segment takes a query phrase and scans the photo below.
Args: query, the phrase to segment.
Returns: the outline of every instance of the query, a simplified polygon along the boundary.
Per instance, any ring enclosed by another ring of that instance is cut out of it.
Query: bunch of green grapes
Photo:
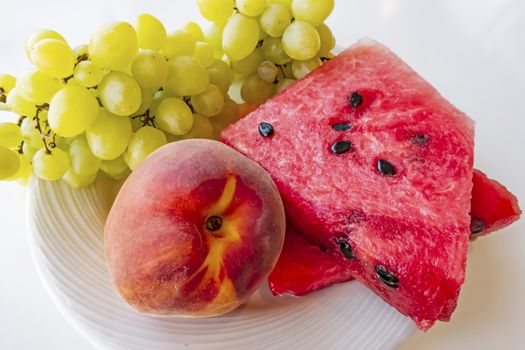
[[[134,26],[124,22],[111,23],[98,29],[91,37],[88,44],[72,48],[60,34],[51,30],[40,30],[32,34],[26,43],[26,53],[33,66],[28,73],[18,78],[5,74],[0,75],[0,107],[18,115],[18,122],[0,122],[0,180],[20,180],[25,183],[33,173],[40,178],[49,181],[62,179],[73,187],[87,187],[101,174],[117,179],[123,179],[149,154],[168,142],[189,138],[217,138],[222,129],[238,119],[238,105],[227,96],[234,76],[229,63],[215,57],[214,50],[204,39],[201,28],[193,22],[169,34],[159,19],[147,14],[139,16]]]
[[[224,53],[229,60],[236,79],[234,85],[241,100],[250,104],[260,104],[283,90],[297,79],[300,79],[332,57],[331,51],[335,45],[335,39],[330,29],[324,22],[333,10],[335,0],[196,0],[202,15],[212,23],[205,34],[205,41],[215,48],[217,57]]]
[[[251,110],[319,66],[331,56],[334,40],[331,30],[323,23],[333,9],[333,0],[196,0],[201,14],[212,23],[205,33],[194,21],[170,33],[158,19],[148,14],[139,15],[134,25],[124,22],[110,23],[98,29],[91,37],[88,44],[71,47],[60,33],[47,29],[37,30],[26,41],[26,54],[33,67],[18,79],[8,74],[0,74],[0,110],[7,110],[17,115],[17,121],[0,123],[0,180],[18,180],[25,183],[32,174],[47,181],[63,180],[75,188],[89,186],[100,174],[116,179],[124,179],[152,152],[166,143],[191,138],[217,139],[222,130]]]

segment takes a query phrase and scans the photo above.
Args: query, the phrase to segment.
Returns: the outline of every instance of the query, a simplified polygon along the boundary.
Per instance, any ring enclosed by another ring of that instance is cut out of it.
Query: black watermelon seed
[[[339,242],[339,246],[341,251],[346,258],[350,260],[354,259],[355,257],[353,254],[352,248],[348,241],[344,239],[340,239]]]
[[[351,128],[351,124],[349,123],[335,123],[337,124],[333,124],[332,127],[335,131],[346,131],[350,129]]]
[[[485,223],[483,220],[476,218],[471,218],[470,228],[471,234],[471,235],[475,235],[481,233],[485,228]]]
[[[417,134],[413,136],[412,139],[414,143],[421,146],[427,144],[429,139],[428,135],[422,134]]]
[[[375,268],[376,273],[378,277],[383,283],[389,287],[393,288],[397,288],[399,284],[399,279],[384,267],[380,265],[376,265]]]
[[[378,160],[377,165],[377,170],[384,175],[395,175],[395,169],[393,165],[389,162],[385,160]]]
[[[261,122],[258,127],[258,130],[261,136],[265,137],[269,137],[273,135],[274,133],[274,129],[272,125],[268,123],[264,122]]]
[[[354,92],[350,95],[349,100],[351,107],[355,109],[359,107],[363,102],[363,96],[358,92]]]
[[[214,231],[216,231],[220,229],[222,225],[222,219],[218,216],[211,216],[206,220],[205,225],[206,229],[213,232]]]
[[[349,141],[341,141],[334,143],[331,147],[331,151],[335,154],[342,154],[347,152],[351,149],[352,145],[353,144]]]
[[[322,245],[320,245],[319,248],[323,253],[325,253],[329,250],[328,249],[326,246]]]

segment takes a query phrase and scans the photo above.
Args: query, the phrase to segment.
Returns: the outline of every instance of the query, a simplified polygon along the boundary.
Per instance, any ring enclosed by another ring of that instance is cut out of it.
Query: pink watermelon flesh
[[[474,170],[473,179],[473,185],[471,207],[471,225],[472,239],[482,236],[501,229],[516,221],[520,217],[521,213],[517,198],[504,186],[498,182],[487,177],[487,175],[478,170]]]
[[[469,234],[474,125],[470,119],[439,95],[437,91],[387,48],[368,39],[358,43],[293,85],[249,115],[223,132],[223,141],[260,164],[271,174],[279,189],[286,208],[288,220],[311,241],[334,251],[345,245],[351,250],[351,258],[340,252],[337,263],[344,264],[354,276],[402,313],[409,316],[423,329],[427,329],[454,309],[464,277]]]
[[[274,296],[287,293],[299,296],[304,295],[310,292],[353,279],[345,264],[341,265],[337,264],[338,260],[333,254],[337,255],[339,251],[331,252],[310,242],[307,238],[288,225],[284,247],[278,262],[268,279],[270,288]],[[516,197],[498,182],[489,178],[479,170],[474,170],[471,206],[474,220],[483,220],[483,231],[471,234],[471,239],[502,229],[518,219],[521,212]]]

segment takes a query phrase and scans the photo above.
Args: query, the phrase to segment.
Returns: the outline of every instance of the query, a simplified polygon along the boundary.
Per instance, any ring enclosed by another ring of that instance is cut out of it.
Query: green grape
[[[36,108],[35,104],[27,100],[20,95],[17,88],[13,88],[10,92],[7,97],[6,102],[7,105],[10,110],[15,113],[22,116],[33,116],[36,112]]]
[[[273,37],[277,38],[282,36],[285,30],[291,23],[292,16],[289,9],[285,5],[279,4],[272,4],[264,11],[259,20],[260,25],[263,31],[269,35]]]
[[[158,51],[144,50],[139,53],[132,62],[131,71],[133,77],[142,88],[153,89],[158,90],[166,81],[169,69],[169,65],[167,61]]]
[[[320,38],[321,46],[318,54],[320,57],[324,57],[329,55],[331,50],[335,47],[335,38],[332,33],[330,29],[325,23],[322,24],[316,27],[317,32],[318,32]]]
[[[71,143],[68,150],[70,161],[71,166],[71,170],[76,174],[81,175],[91,175],[97,172],[101,165],[101,160],[94,155],[91,151],[88,143],[84,135],[80,137],[75,138]]]
[[[121,156],[117,158],[112,160],[106,160],[102,161],[100,168],[103,172],[109,175],[118,175],[129,169],[123,157]]]
[[[150,113],[150,115],[156,115],[156,111],[161,102],[165,99],[169,97],[168,93],[164,90],[160,90],[162,91],[158,91],[153,95],[151,105],[149,109]]]
[[[195,113],[193,116],[194,123],[191,129],[187,134],[182,137],[185,139],[194,139],[198,138],[205,139],[212,139],[214,136],[214,131],[213,126],[208,118],[199,114]]]
[[[127,116],[131,115],[137,111],[141,104],[141,90],[136,80],[127,74],[122,72],[111,72],[103,78],[102,82],[98,86],[101,101],[104,107],[110,112],[116,115],[123,116]]]
[[[314,26],[317,26],[324,22],[326,18],[330,15],[333,9],[334,5],[334,0],[292,0],[292,11],[293,15],[297,21],[302,21],[307,22]]]
[[[140,163],[150,154],[167,143],[166,137],[162,131],[149,126],[145,126],[140,129],[132,136],[125,154],[124,159],[131,170],[135,170]]]
[[[220,88],[219,88],[211,83],[206,90],[199,94],[191,97],[191,103],[194,108],[196,112],[202,115],[210,117],[214,116],[220,113],[224,106],[224,95]]]
[[[235,0],[236,7],[241,14],[252,17],[259,16],[265,9],[267,5],[267,0]]]
[[[21,144],[22,140],[22,135],[21,128],[17,124],[8,122],[2,122],[0,125],[0,147],[13,148],[17,147]]]
[[[125,171],[119,174],[113,175],[106,174],[108,177],[114,180],[118,181],[122,181],[128,178],[131,173],[131,171],[128,167]]]
[[[27,117],[22,122],[20,128],[22,136],[24,142],[24,146],[33,147],[31,148],[38,149],[45,146],[41,136],[36,127],[36,122],[33,118]],[[24,150],[24,154],[26,153]]]
[[[77,64],[74,70],[74,79],[78,85],[89,88],[94,87],[100,83],[104,76],[104,72],[100,66],[95,63],[91,61],[82,61]],[[72,79],[68,80],[68,84],[70,83]]]
[[[203,17],[210,21],[215,22],[224,22],[232,15],[234,6],[234,0],[197,0],[197,5],[200,12]]]
[[[138,42],[137,35],[134,28],[128,22],[114,22],[101,27],[94,33],[89,42],[89,51],[90,59],[104,69],[111,70],[125,70],[128,66],[138,50]]]
[[[225,96],[227,94],[230,86],[233,81],[234,77],[233,71],[228,64],[221,60],[214,60],[212,64],[207,68],[210,83],[215,85],[219,87]]]
[[[279,69],[278,68],[275,64],[270,61],[263,61],[259,66],[257,72],[257,76],[258,74],[259,78],[268,83],[274,83],[277,78],[279,73]]]
[[[33,157],[40,148],[41,147],[38,148],[31,147],[31,145],[27,143],[24,143],[22,147],[23,156],[27,161],[32,162]],[[42,141],[42,147],[44,147]]]
[[[193,124],[193,117],[192,112],[188,105],[183,101],[177,98],[165,98],[159,105],[155,113],[155,120],[158,128],[168,133],[175,135],[182,135],[187,133],[191,128]]]
[[[32,58],[31,54],[32,52],[32,48],[40,41],[46,39],[54,39],[66,42],[66,41],[62,35],[55,31],[47,29],[39,29],[31,34],[29,38],[27,39],[25,49],[28,58],[32,63]]]
[[[19,78],[16,87],[19,94],[25,99],[37,105],[48,103],[52,98],[64,85],[61,81],[46,75],[37,70],[32,70]]]
[[[182,29],[192,34],[194,41],[198,42],[200,41],[204,41],[204,34],[200,26],[195,22],[188,22]]]
[[[4,180],[9,178],[15,175],[18,171],[20,167],[20,160],[18,154],[10,149],[5,147],[0,146],[0,180]]]
[[[83,44],[75,47],[73,50],[76,60],[79,61],[82,59],[88,59],[89,57],[89,49],[88,45],[84,44]]]
[[[153,96],[156,90],[154,89],[146,89],[142,88],[141,91],[141,104],[139,108],[133,115],[134,116],[140,116],[145,114],[147,110],[149,110],[152,104],[153,98]]]
[[[60,179],[66,172],[69,168],[70,164],[69,162],[69,158],[66,152],[62,150],[57,148],[53,149],[50,153],[44,148],[41,148],[34,156],[32,162],[34,171],[37,176],[42,179],[49,181],[54,181]]]
[[[220,23],[211,23],[207,28],[204,34],[204,41],[212,46],[215,51],[222,51],[222,37],[224,28],[224,24]]]
[[[64,78],[72,75],[75,65],[75,56],[73,51],[68,44],[63,41],[55,39],[42,39],[32,47],[31,54],[32,61],[33,63],[39,71],[53,78]]]
[[[5,98],[9,92],[15,88],[16,84],[16,78],[13,76],[8,74],[4,74],[0,73],[0,102],[2,102],[1,99],[2,94]]]
[[[296,79],[300,79],[302,78],[315,69],[322,65],[322,61],[317,56],[313,58],[305,61],[293,61],[292,66],[292,70],[294,75]]]
[[[241,96],[244,101],[250,103],[263,103],[274,95],[276,91],[276,87],[273,83],[269,83],[264,81],[258,77],[259,76],[255,74],[250,76],[246,79],[242,85],[241,90]]]
[[[160,50],[164,45],[166,41],[167,37],[167,33],[165,28],[163,24],[155,17],[149,14],[140,14],[137,19],[135,28],[137,33],[138,47],[142,49],[155,50]]]
[[[59,135],[65,137],[72,137],[82,133],[96,120],[99,109],[99,106],[95,96],[89,91],[83,87],[72,85],[68,85],[54,95],[49,105],[48,120],[50,128]]]
[[[226,98],[224,102],[224,107],[222,111],[216,116],[211,119],[211,123],[213,124],[215,128],[221,130],[234,123],[239,120],[239,106],[236,102],[229,98]]]
[[[275,38],[272,37],[265,39],[261,48],[264,58],[271,61],[276,64],[281,65],[285,64],[292,61],[292,58],[283,50],[282,42],[280,38]]]
[[[231,60],[240,60],[250,55],[256,47],[259,40],[259,25],[256,20],[240,14],[235,14],[229,19],[224,28],[222,40],[222,45],[225,52]]]
[[[280,81],[279,82],[276,87],[276,93],[279,93],[286,89],[289,86],[297,80],[291,79],[284,79]]]
[[[169,61],[169,71],[168,78],[163,87],[179,96],[190,96],[198,94],[204,91],[209,86],[209,79],[207,70],[203,67],[191,57],[183,56],[179,57],[175,57]]]
[[[115,115],[102,108],[96,120],[86,131],[86,136],[90,149],[95,156],[103,160],[112,160],[123,154],[132,135],[132,130],[130,118],[124,118]]]
[[[166,42],[162,49],[163,55],[169,59],[180,56],[192,56],[195,49],[196,43],[194,39],[194,35],[190,32],[185,30],[178,30],[169,34]]]
[[[289,9],[291,9],[292,4],[292,0],[267,0],[268,7],[269,6],[271,6],[273,4],[280,4],[285,6]]]
[[[183,136],[175,135],[168,133],[165,132],[165,135],[167,139],[167,143],[170,143],[180,141],[184,139]]]
[[[21,184],[26,185],[31,175],[33,170],[32,167],[31,162],[26,159],[22,154],[17,153],[17,155],[19,159],[19,166],[17,172],[13,175],[12,176],[5,179],[7,181],[19,181]]]
[[[319,52],[321,45],[319,34],[313,26],[307,22],[295,21],[285,31],[282,38],[282,46],[286,53],[295,60],[307,60],[315,56]]]
[[[248,77],[244,76],[236,75],[234,80],[230,86],[228,93],[229,97],[230,97],[238,103],[242,103],[244,102],[241,97],[241,89],[242,85],[246,79]]]
[[[268,37],[268,35],[265,31],[260,28],[260,24],[259,27],[259,33],[258,44],[266,38]]]
[[[197,42],[193,56],[194,60],[196,61],[204,67],[206,67],[206,68],[210,66],[214,60],[214,51],[212,47],[212,46],[207,43],[203,42]]]
[[[259,48],[256,48],[250,55],[245,58],[241,60],[236,60],[238,61],[232,60],[231,65],[233,72],[234,72],[242,76],[250,75],[256,73],[259,66],[264,59],[263,51]]]
[[[72,187],[79,189],[80,188],[85,188],[89,186],[95,181],[97,176],[97,172],[87,175],[83,175],[75,173],[72,169],[69,169],[62,177],[62,178],[66,183]]]

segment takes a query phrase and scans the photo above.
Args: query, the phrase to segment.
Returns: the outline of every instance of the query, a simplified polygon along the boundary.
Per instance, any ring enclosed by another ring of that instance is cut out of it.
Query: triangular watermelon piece
[[[473,185],[471,205],[471,233],[472,231],[471,240],[501,229],[513,223],[520,217],[521,213],[517,198],[504,186],[498,182],[487,177],[487,175],[480,171],[475,169],[473,175]]]
[[[438,319],[455,307],[460,288],[464,280],[470,220],[470,197],[472,178],[474,126],[472,120],[440,96],[437,91],[387,48],[368,39],[358,43],[299,81],[246,117],[222,133],[223,141],[263,166],[275,180],[285,204],[288,220],[312,241],[333,251],[340,250],[339,261],[345,263],[353,275],[401,312],[413,318],[420,328],[427,329]],[[342,253],[342,247],[352,252],[348,254]]]
[[[281,255],[274,269],[268,279],[270,289],[274,295],[289,294],[300,296],[338,283],[350,281],[353,277],[346,267],[346,264],[342,265],[337,264],[339,260],[322,247],[315,245],[288,224],[285,241]],[[489,178],[482,172],[474,169],[472,196],[471,202],[472,212],[475,216],[473,221],[482,220],[483,231],[471,233],[471,239],[502,229],[518,219],[521,213],[516,197],[498,182]]]

